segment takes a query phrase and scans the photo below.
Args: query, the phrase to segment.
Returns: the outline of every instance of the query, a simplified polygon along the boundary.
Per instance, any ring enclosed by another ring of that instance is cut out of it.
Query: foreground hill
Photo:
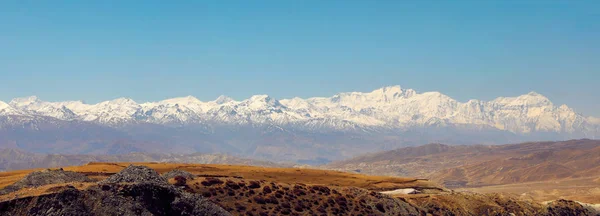
[[[450,185],[458,181],[464,181],[460,184],[473,186],[495,184],[502,184],[584,177],[600,176],[600,140],[588,140],[584,139],[559,142],[534,142],[518,144],[486,146],[482,145],[464,146],[452,146],[440,144],[431,144],[415,147],[410,147],[384,152],[365,155],[342,161],[332,163],[322,167],[327,168],[373,174],[379,174],[397,176],[416,176],[424,178],[432,178],[441,182],[448,181]]]
[[[534,203],[513,197],[496,194],[486,195],[449,191],[429,181],[410,178],[370,176],[332,171],[289,168],[271,168],[243,166],[147,163],[132,165],[125,163],[91,163],[86,165],[55,170],[26,170],[0,173],[0,208],[1,215],[198,215],[404,215],[510,215],[598,215],[594,210],[571,201],[560,200],[547,204]],[[417,194],[388,193],[399,189],[410,190]]]

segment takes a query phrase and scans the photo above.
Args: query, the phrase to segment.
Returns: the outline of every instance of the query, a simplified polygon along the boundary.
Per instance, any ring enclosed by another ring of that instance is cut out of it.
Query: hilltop
[[[479,215],[483,214],[504,215],[511,213],[518,215],[595,215],[594,210],[574,202],[562,200],[545,205],[503,195],[485,195],[450,191],[432,182],[423,179],[371,176],[333,171],[290,168],[271,168],[233,165],[211,165],[156,163],[90,163],[86,165],[38,172],[28,170],[0,173],[0,187],[11,185],[23,178],[34,179],[47,175],[72,176],[43,182],[6,193],[0,197],[0,213],[15,215],[56,215],[97,214],[111,215],[128,214],[175,215],[369,215],[419,215],[440,214]],[[417,193],[387,195],[381,192],[408,188]],[[110,209],[99,202],[112,203]]]

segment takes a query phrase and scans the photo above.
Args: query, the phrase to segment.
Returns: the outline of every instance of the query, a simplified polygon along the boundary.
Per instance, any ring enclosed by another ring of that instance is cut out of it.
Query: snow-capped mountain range
[[[43,101],[34,96],[14,99],[8,103],[0,101],[0,116],[9,116],[16,121],[21,117],[33,118],[40,117],[69,121],[80,121],[115,127],[134,124],[187,125],[194,124],[247,125],[291,127],[309,130],[329,129],[342,131],[351,130],[392,130],[419,127],[453,127],[486,128],[507,131],[517,134],[526,134],[535,132],[580,133],[590,137],[600,133],[600,122],[598,118],[581,116],[566,105],[555,106],[548,98],[534,92],[515,97],[501,97],[491,101],[470,100],[466,102],[459,102],[439,92],[429,92],[419,93],[412,89],[403,89],[399,86],[382,87],[369,93],[356,92],[340,93],[331,97],[297,98],[279,100],[265,95],[256,95],[241,101],[222,96],[213,101],[201,101],[192,96],[169,99],[157,102],[138,103],[126,97],[94,104],[87,104],[81,101],[49,102]]]

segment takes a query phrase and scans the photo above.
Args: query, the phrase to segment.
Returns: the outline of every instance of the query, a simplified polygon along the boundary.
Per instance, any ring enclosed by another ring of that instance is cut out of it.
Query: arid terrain
[[[397,176],[413,176],[430,179],[452,189],[463,191],[509,193],[538,201],[548,201],[562,198],[575,200],[587,203],[600,204],[600,141],[583,139],[558,142],[537,142],[492,146],[477,145],[473,146],[452,146],[440,144],[431,144],[366,155],[326,165],[324,168],[361,173]]]
[[[0,215],[66,215],[89,214],[118,215],[129,214],[170,215],[380,215],[507,215],[511,213],[519,215],[597,215],[594,210],[571,201],[561,200],[544,204],[520,197],[494,193],[484,194],[451,191],[431,181],[412,178],[372,176],[344,172],[312,169],[255,167],[251,166],[159,163],[90,163],[83,166],[65,167],[61,169],[51,169],[23,170],[0,173],[0,208]],[[108,202],[119,208],[107,208]]]

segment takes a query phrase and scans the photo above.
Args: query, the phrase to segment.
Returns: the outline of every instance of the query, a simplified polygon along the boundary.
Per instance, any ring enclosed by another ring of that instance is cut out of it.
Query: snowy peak
[[[518,96],[519,97],[500,97],[492,101],[493,102],[500,104],[514,106],[520,106],[524,105],[529,106],[551,106],[553,105],[551,101],[546,97],[538,93],[532,91],[530,93]]]
[[[273,107],[282,106],[278,100],[274,99],[267,95],[255,95],[246,100],[242,101],[242,104],[246,104],[249,108],[254,109],[264,109],[269,107]]]
[[[380,101],[385,102],[391,102],[399,98],[406,98],[414,96],[417,92],[411,89],[403,89],[398,85],[396,86],[391,86],[385,87],[378,89],[375,90],[370,93],[370,96],[374,98],[379,98]]]
[[[191,96],[187,96],[185,97],[173,98],[164,100],[159,103],[164,104],[173,104],[186,105],[196,104],[200,104],[204,103],[195,97]]]
[[[0,115],[20,115],[24,114],[24,113],[17,110],[8,104],[2,101],[0,101]]]
[[[119,98],[112,100],[99,103],[98,105],[113,105],[118,106],[122,105],[127,106],[138,106],[138,104],[136,102],[129,98],[125,98],[121,97],[123,98]]]
[[[217,99],[213,101],[215,104],[219,104],[219,105],[235,101],[233,99],[224,95],[222,95],[217,98]]]
[[[0,101],[0,110],[5,109],[9,107],[10,107],[9,104],[6,103],[2,101]]]
[[[51,117],[63,120],[72,120],[77,118],[77,115],[69,109],[63,105],[59,103],[54,103],[42,101],[38,97],[34,96],[29,96],[31,97],[18,98],[12,99],[9,105],[17,109],[21,113],[30,115],[34,115]]]
[[[40,103],[41,102],[37,96],[28,96],[30,97],[17,98],[13,99],[9,104],[12,106],[17,107],[21,107],[28,106],[34,104]]]

